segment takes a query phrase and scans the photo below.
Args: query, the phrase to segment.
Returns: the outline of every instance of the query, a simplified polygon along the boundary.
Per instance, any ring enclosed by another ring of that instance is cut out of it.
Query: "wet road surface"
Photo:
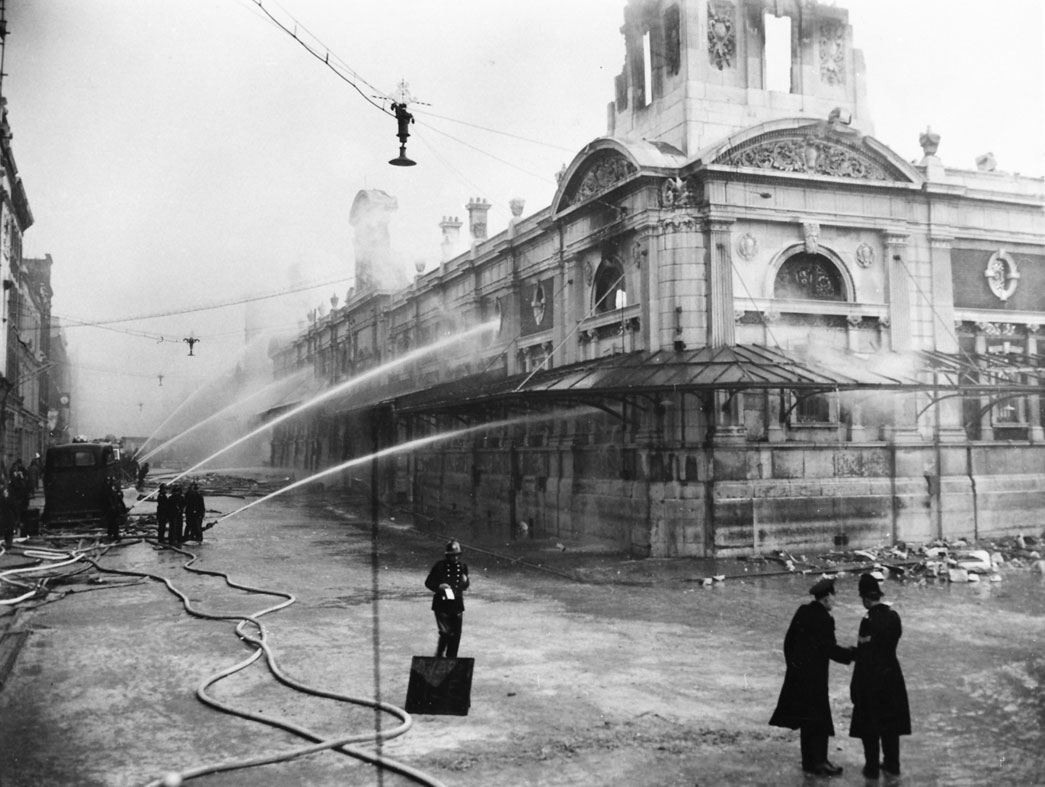
[[[620,556],[561,552],[551,543],[544,562],[538,545],[529,545],[526,560],[563,569],[576,559],[596,582],[581,582],[465,548],[472,577],[460,655],[476,658],[469,716],[414,715],[412,730],[381,745],[382,753],[454,786],[523,785],[863,785],[860,742],[849,738],[848,668],[832,664],[830,688],[837,736],[831,740],[831,759],[846,769],[837,779],[807,777],[799,768],[797,733],[767,726],[783,676],[782,638],[789,619],[814,580],[799,576],[748,577],[704,587],[690,580],[709,569],[696,561],[632,561]],[[252,653],[234,634],[235,622],[194,619],[160,582],[92,572],[56,589],[78,591],[22,614],[18,625],[32,631],[0,695],[0,786],[143,785],[173,770],[293,749],[304,742],[292,734],[207,708],[194,697],[198,683]],[[262,618],[281,668],[296,680],[334,692],[404,704],[411,657],[434,653],[435,629],[422,579],[442,551],[442,541],[386,519],[379,528],[377,571],[372,570],[371,524],[345,503],[283,498],[253,508],[206,532],[196,566],[228,572],[235,581],[292,593],[296,603]],[[1041,575],[1007,569],[1001,583],[912,585],[886,582],[886,593],[905,624],[899,652],[911,700],[914,735],[901,739],[904,775],[892,785],[1040,785],[1045,766],[1045,588]],[[238,707],[287,719],[331,737],[375,727],[373,710],[303,695],[277,683],[259,663],[214,685],[212,695]],[[112,549],[99,561],[105,566],[167,576],[201,609],[216,614],[251,615],[279,600],[227,587],[220,578],[185,572],[186,556],[140,542]],[[372,768],[340,753],[324,752],[283,763],[206,776],[188,785],[403,785],[417,782]],[[862,613],[853,576],[841,579],[834,615],[841,644],[851,644]],[[208,498],[208,508],[228,513],[244,503],[235,498]],[[483,544],[492,551],[519,556],[516,546]],[[385,729],[397,721],[383,714]]]

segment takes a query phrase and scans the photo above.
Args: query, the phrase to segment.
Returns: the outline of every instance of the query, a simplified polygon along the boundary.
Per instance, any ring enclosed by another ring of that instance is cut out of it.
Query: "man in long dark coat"
[[[184,497],[181,488],[178,484],[172,484],[168,506],[169,544],[176,545],[181,544],[184,540],[183,526],[184,522]]]
[[[830,613],[833,606],[835,590],[833,579],[821,579],[809,590],[815,599],[796,610],[784,640],[786,673],[776,708],[770,720],[771,725],[800,730],[800,740],[803,770],[817,775],[832,776],[841,774],[843,769],[828,761],[828,738],[835,735],[828,694],[828,671],[830,659],[846,665],[852,661],[854,649],[838,646],[835,635],[835,622]]]
[[[437,622],[438,638],[436,657],[456,658],[462,633],[464,605],[463,593],[470,585],[467,566],[460,561],[461,545],[457,540],[451,540],[445,547],[445,559],[433,564],[424,584],[433,593],[432,608]]]
[[[171,517],[171,503],[166,484],[161,483],[158,490],[156,501],[157,541],[163,544],[167,539],[167,532]]]
[[[881,601],[883,594],[879,581],[870,574],[864,574],[859,578],[858,591],[867,613],[860,623],[850,694],[854,705],[849,735],[862,739],[865,759],[863,775],[868,778],[877,778],[881,770],[892,777],[900,774],[899,736],[911,734],[910,712],[904,677],[896,655],[897,644],[903,632],[900,617],[890,606]],[[883,759],[879,763],[879,750]]]
[[[203,536],[203,522],[206,512],[205,500],[196,482],[192,482],[184,497],[184,511],[186,528],[184,537],[186,541],[190,539],[202,544]]]

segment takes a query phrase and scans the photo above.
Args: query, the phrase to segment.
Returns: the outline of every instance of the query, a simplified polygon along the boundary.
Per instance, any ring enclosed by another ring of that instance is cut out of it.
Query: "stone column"
[[[1042,425],[1041,412],[1041,399],[1039,395],[1031,395],[1027,397],[1028,419],[1028,439],[1035,444],[1045,442],[1045,430]],[[1026,354],[1031,357],[1036,356],[1038,351],[1038,333],[1040,326],[1033,324],[1027,324],[1027,341]]]
[[[708,253],[707,282],[707,342],[712,348],[727,347],[735,344],[735,314],[733,292],[733,275],[731,255],[731,232],[732,220],[718,219],[707,219],[704,228]],[[746,431],[741,423],[742,395],[738,393],[732,397],[728,391],[715,391],[712,397],[714,410],[712,414],[714,429],[713,443],[718,444],[732,444],[743,443],[746,439]]]
[[[993,407],[989,407],[991,398],[988,393],[979,397],[980,414],[979,418],[980,422],[980,440],[994,440],[993,421]],[[975,351],[978,356],[985,356],[987,353],[987,345],[986,336],[981,330],[986,326],[979,324],[981,331],[976,335],[975,342]]]
[[[951,327],[955,324],[951,256],[952,237],[935,235],[930,238],[931,247],[932,325],[931,333],[935,350],[948,353],[957,353],[959,348],[956,330]],[[938,420],[934,425],[938,439],[944,442],[960,442],[967,439],[963,424],[962,398],[951,397],[937,402]]]

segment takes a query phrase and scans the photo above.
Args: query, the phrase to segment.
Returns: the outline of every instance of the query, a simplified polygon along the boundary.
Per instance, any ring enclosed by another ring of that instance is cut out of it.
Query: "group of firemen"
[[[203,522],[206,510],[204,498],[196,483],[192,482],[184,492],[179,484],[160,484],[156,500],[157,538],[159,542],[175,545],[189,541],[203,542]]]

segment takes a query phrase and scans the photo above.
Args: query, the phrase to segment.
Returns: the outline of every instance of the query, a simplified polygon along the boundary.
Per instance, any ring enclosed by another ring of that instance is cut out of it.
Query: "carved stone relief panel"
[[[735,166],[871,180],[884,180],[901,179],[895,174],[889,174],[883,165],[864,152],[859,152],[850,145],[827,137],[812,133],[799,137],[761,137],[743,144],[719,157],[715,162]]]
[[[576,187],[562,197],[562,206],[577,204],[608,190],[637,172],[637,168],[629,161],[619,154],[611,152],[603,152],[590,162],[587,169]]]
[[[845,26],[839,23],[825,22],[820,25],[819,45],[820,63],[820,75],[823,82],[832,85],[844,84],[846,76],[845,57]]]
[[[710,63],[722,71],[727,66],[732,67],[736,49],[736,37],[734,21],[735,15],[735,5],[727,0],[713,0],[707,5],[708,27],[708,51]]]

